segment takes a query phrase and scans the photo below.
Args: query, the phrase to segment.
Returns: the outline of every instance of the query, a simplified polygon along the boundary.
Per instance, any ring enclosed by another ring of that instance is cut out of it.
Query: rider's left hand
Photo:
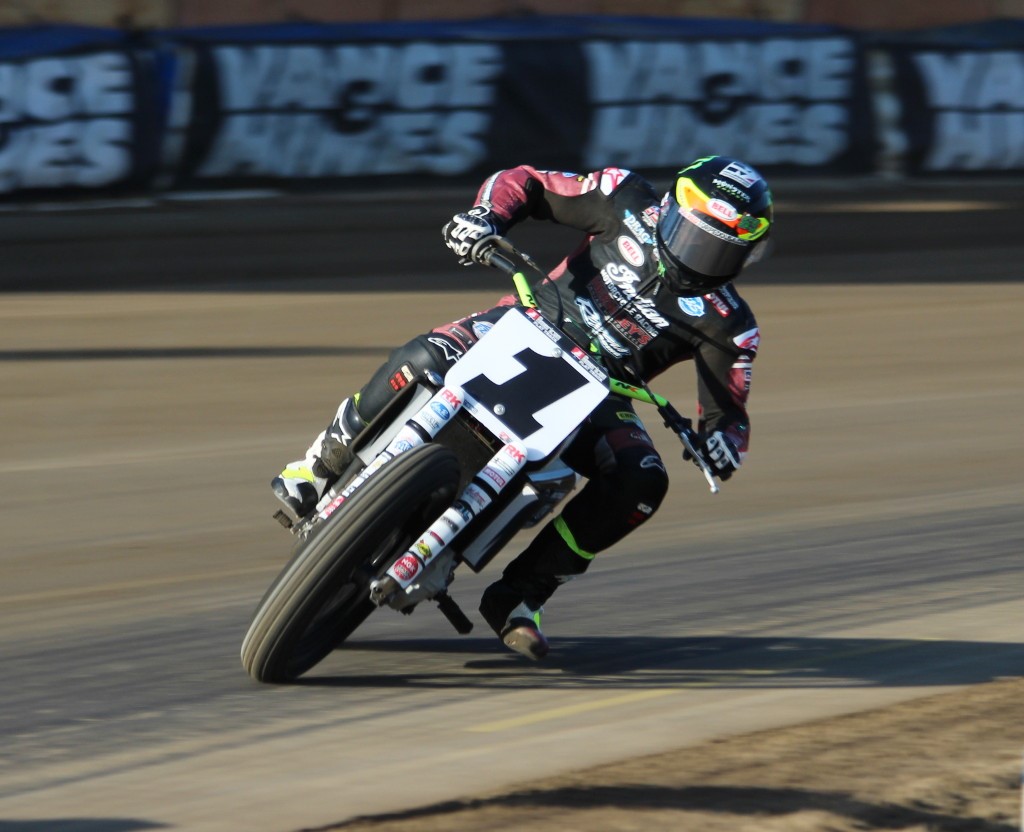
[[[706,436],[702,436],[698,449],[701,455],[711,468],[713,474],[723,481],[728,480],[740,466],[742,462],[741,456],[734,443],[721,431],[716,431]],[[690,459],[690,455],[684,452],[684,459]]]

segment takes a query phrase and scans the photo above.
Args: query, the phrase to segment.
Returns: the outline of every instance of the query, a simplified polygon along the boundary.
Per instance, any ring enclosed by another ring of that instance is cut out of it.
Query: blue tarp
[[[694,38],[762,38],[772,36],[822,35],[842,30],[832,26],[721,19],[625,16],[525,16],[518,17],[484,18],[471,20],[350,23],[313,22],[169,29],[161,32],[160,36],[205,41],[228,42],[256,40],[271,42],[361,41],[366,40],[535,40],[558,39],[572,40],[602,38],[633,39],[677,37]]]
[[[15,60],[29,57],[73,51],[106,47],[113,45],[122,46],[129,40],[129,35],[119,29],[82,26],[52,25],[41,25],[15,28],[0,28],[0,60]]]
[[[884,44],[898,43],[919,46],[947,46],[959,48],[980,48],[984,49],[999,48],[1024,48],[1024,19],[996,19],[987,21],[949,26],[918,29],[908,31],[870,34],[868,36],[873,43]]]

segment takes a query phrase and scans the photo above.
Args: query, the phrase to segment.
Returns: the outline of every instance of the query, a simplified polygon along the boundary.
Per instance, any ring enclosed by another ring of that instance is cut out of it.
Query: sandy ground
[[[1024,679],[1008,679],[880,709],[813,722],[786,729],[747,734],[676,751],[588,769],[565,776],[526,782],[517,788],[375,818],[362,819],[326,828],[354,832],[467,832],[471,830],[545,830],[623,832],[646,830],[693,830],[697,832],[855,832],[859,830],[898,830],[902,832],[1007,832],[1021,828],[1021,755],[1024,743]]]

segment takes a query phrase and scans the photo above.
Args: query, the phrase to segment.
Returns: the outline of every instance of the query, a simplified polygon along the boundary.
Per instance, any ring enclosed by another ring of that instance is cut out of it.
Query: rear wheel
[[[242,664],[253,678],[263,682],[285,682],[295,679],[321,661],[377,608],[368,598],[368,587],[454,499],[459,481],[459,464],[453,452],[439,445],[426,444],[403,453],[375,474],[305,540],[299,543],[292,559],[268,590],[257,608],[241,649]]]

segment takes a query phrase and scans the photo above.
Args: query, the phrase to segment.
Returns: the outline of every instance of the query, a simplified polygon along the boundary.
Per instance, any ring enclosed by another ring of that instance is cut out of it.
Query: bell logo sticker
[[[708,214],[726,222],[731,222],[737,219],[738,213],[736,209],[730,204],[720,199],[715,198],[708,201],[706,205]]]
[[[641,266],[645,260],[645,256],[643,251],[637,242],[627,235],[621,235],[617,241],[617,246],[620,253],[625,260],[630,264],[637,267]]]

